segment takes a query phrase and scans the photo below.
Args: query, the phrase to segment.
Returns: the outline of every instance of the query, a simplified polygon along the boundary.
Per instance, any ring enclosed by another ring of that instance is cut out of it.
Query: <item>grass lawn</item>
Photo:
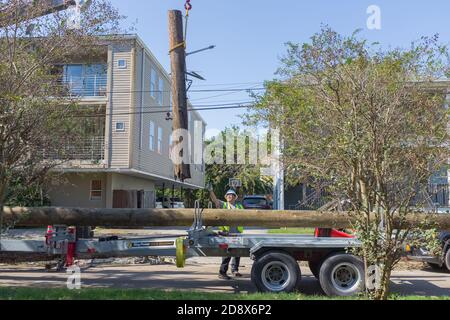
[[[215,293],[209,293],[185,291],[169,291],[142,289],[88,289],[76,290],[35,288],[0,288],[0,300],[365,300],[365,297],[347,298],[331,298],[320,296],[307,296],[299,293],[291,294],[259,294],[261,293],[249,294]],[[450,297],[442,297],[392,296],[392,299],[399,300],[450,300]]]
[[[311,228],[281,228],[279,229],[271,229],[267,232],[270,234],[287,234],[306,235],[314,235],[315,229]]]

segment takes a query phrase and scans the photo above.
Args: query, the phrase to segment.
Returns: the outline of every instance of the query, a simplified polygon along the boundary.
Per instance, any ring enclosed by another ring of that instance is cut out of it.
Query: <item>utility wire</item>
[[[238,88],[234,89],[213,89],[191,90],[187,91],[190,93],[211,92],[236,92],[255,91],[259,91],[266,90],[266,88]],[[113,93],[119,93],[123,94],[134,93],[171,93],[171,90],[131,90],[129,91],[105,91],[106,96],[107,95]],[[77,90],[77,88],[73,88],[72,90]],[[82,91],[82,89],[79,90]]]
[[[231,83],[213,84],[195,85],[192,86],[192,88],[203,87],[209,87],[226,86],[233,86],[250,85],[262,85],[265,83],[263,82],[244,82],[240,83]]]
[[[215,98],[226,96],[232,95],[240,92],[226,92],[228,93],[221,94],[205,97],[198,98],[194,99],[191,99],[191,101],[201,101],[210,99]],[[249,91],[253,91],[251,90],[247,90],[247,92]]]
[[[229,92],[230,94],[234,93],[243,92],[262,91],[267,89],[265,88],[256,88],[240,88],[218,89],[209,89],[189,90],[188,93],[203,93],[224,92]],[[105,98],[111,94],[122,94],[143,93],[171,93],[171,90],[142,90],[116,91],[104,91]],[[70,91],[75,92],[78,90],[80,91],[80,96],[75,95],[71,97],[71,96],[66,97],[62,96],[59,98],[83,98],[83,91],[89,91],[89,89],[78,88],[66,88]],[[41,96],[33,95],[33,97],[45,98],[49,96]],[[221,94],[220,96],[229,95],[227,94]],[[59,86],[64,87],[64,84]],[[213,97],[208,97],[211,98]]]
[[[236,105],[251,104],[255,102],[253,101],[234,101],[236,102],[228,103],[224,103],[204,104],[197,104],[191,108],[217,107],[236,106]],[[166,105],[152,105],[150,106],[143,106],[142,109],[167,109],[165,110],[159,110],[161,111],[168,112],[172,110],[172,106]],[[85,107],[87,108],[91,107],[95,108],[98,106],[94,105],[92,106],[90,105],[86,106],[80,106],[81,108]],[[140,106],[136,106],[137,110],[138,109],[142,108]]]
[[[78,115],[72,116],[75,118],[95,118],[111,116],[133,115],[150,114],[160,114],[170,112],[168,111],[161,110],[158,110],[154,111],[132,112],[115,113],[103,114],[82,115]],[[188,109],[189,113],[191,111],[207,111],[218,110],[239,109],[247,109],[252,107],[252,105],[234,105],[236,106],[220,107],[214,107],[196,108],[192,108]]]
[[[205,104],[197,104],[192,108],[216,107],[234,106],[238,105],[247,104],[251,104],[255,102],[253,101],[235,101],[237,102],[227,103]],[[142,108],[145,109],[156,109],[167,108],[166,112],[172,110],[172,106],[164,106],[159,105],[155,106],[143,106]],[[140,108],[142,107],[137,106],[136,108]]]

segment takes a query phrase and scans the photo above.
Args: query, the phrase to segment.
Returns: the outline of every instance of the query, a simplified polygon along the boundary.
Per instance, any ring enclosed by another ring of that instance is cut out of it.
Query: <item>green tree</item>
[[[19,173],[14,175],[11,179],[8,190],[5,196],[5,205],[11,207],[31,207],[48,206],[51,204],[49,199],[43,187],[43,181],[29,179],[28,175]]]
[[[1,0],[0,5],[0,222],[5,197],[12,183],[17,186],[17,175],[21,176],[23,181],[42,181],[54,167],[67,159],[68,154],[66,146],[68,142],[75,145],[81,137],[78,124],[85,113],[76,108],[78,100],[67,98],[67,88],[60,83],[61,77],[55,69],[54,65],[68,63],[81,54],[95,57],[102,39],[98,37],[119,32],[119,23],[122,18],[107,0],[94,0],[85,2],[80,14],[81,24],[76,26],[69,23],[71,16],[69,12],[56,12],[35,19],[45,11],[49,1],[32,1]]]
[[[211,150],[215,147],[223,149],[223,152],[215,163],[206,164],[205,178],[207,184],[211,183],[218,198],[223,198],[226,192],[230,189],[229,182],[230,178],[240,179],[242,183],[242,187],[237,190],[240,196],[260,194],[261,195],[272,194],[273,181],[271,177],[261,175],[261,169],[266,167],[260,163],[251,164],[249,160],[249,154],[251,151],[249,147],[250,139],[256,139],[252,135],[236,126],[230,129],[225,129],[216,137],[207,141],[206,140],[207,150]],[[238,140],[245,141],[245,157],[245,161],[239,164],[238,157]],[[209,193],[204,190],[200,190],[194,193],[194,196],[202,200],[203,205],[207,206],[209,199]],[[237,139],[234,142],[234,149],[230,151],[227,147],[227,132]],[[232,163],[227,163],[227,152],[231,153]]]
[[[397,49],[381,50],[377,44],[370,44],[358,38],[357,33],[347,37],[341,35],[326,27],[313,36],[310,43],[300,44],[288,43],[286,55],[278,72],[282,79],[266,83],[267,93],[259,98],[254,111],[249,117],[249,121],[280,128],[284,144],[283,159],[289,179],[300,180],[309,179],[318,183],[326,182],[327,190],[337,198],[351,200],[351,214],[358,220],[354,227],[363,245],[359,253],[364,257],[366,267],[376,265],[381,269],[380,285],[370,292],[377,299],[387,299],[391,272],[401,256],[404,242],[413,230],[397,230],[393,228],[395,219],[405,219],[411,212],[413,203],[417,209],[422,204],[418,200],[419,190],[427,185],[429,177],[448,161],[448,115],[444,105],[445,94],[448,88],[438,84],[449,72],[449,57],[446,47],[439,45],[437,37],[422,39],[408,50]]]

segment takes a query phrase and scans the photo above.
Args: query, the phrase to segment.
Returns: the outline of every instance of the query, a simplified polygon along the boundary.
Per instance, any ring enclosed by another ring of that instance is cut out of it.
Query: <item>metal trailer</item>
[[[307,261],[312,272],[319,281],[324,292],[330,296],[346,296],[355,295],[365,289],[365,274],[362,260],[348,252],[349,249],[359,247],[360,243],[357,239],[346,237],[325,237],[294,235],[268,235],[220,234],[202,224],[202,211],[196,203],[194,223],[186,235],[137,238],[124,238],[114,237],[90,239],[77,239],[75,227],[56,226],[46,234],[45,241],[21,240],[1,240],[0,247],[3,252],[16,253],[39,253],[60,258],[56,268],[61,269],[73,265],[74,258],[131,257],[157,256],[176,257],[177,267],[181,268],[185,266],[185,260],[194,257],[249,257],[254,261],[251,273],[251,280],[260,292],[291,292],[296,290],[301,279],[301,272],[297,261]]]

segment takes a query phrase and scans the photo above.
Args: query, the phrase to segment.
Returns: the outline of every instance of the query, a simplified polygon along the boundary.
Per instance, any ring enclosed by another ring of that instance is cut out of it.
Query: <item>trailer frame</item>
[[[298,235],[236,234],[227,234],[216,231],[212,228],[203,226],[202,209],[197,201],[195,205],[194,222],[185,235],[121,238],[116,236],[91,239],[77,239],[75,227],[59,226],[49,227],[44,241],[28,240],[0,240],[0,251],[18,253],[42,253],[58,258],[57,270],[61,270],[74,264],[76,258],[85,258],[134,257],[153,256],[176,257],[177,267],[185,267],[185,260],[194,257],[250,257],[254,262],[252,269],[252,281],[260,291],[271,292],[291,292],[296,290],[301,279],[301,272],[297,261],[308,261],[311,271],[320,282],[322,288],[327,295],[347,296],[356,294],[365,289],[365,276],[361,260],[350,253],[350,249],[360,247],[361,243],[353,237],[325,237]]]

